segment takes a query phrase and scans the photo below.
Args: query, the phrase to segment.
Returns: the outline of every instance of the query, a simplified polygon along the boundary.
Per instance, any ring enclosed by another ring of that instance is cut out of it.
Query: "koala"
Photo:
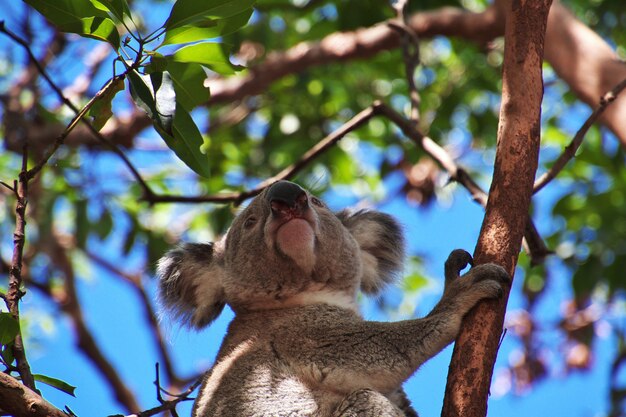
[[[500,297],[510,278],[502,267],[492,264],[478,265],[461,277],[459,272],[472,262],[471,256],[463,250],[453,250],[445,264],[445,288],[440,301],[426,317],[396,322],[366,322],[359,314],[357,302],[358,291],[375,296],[401,272],[404,254],[404,241],[400,226],[391,216],[376,211],[332,212],[322,201],[294,183],[280,180],[259,194],[234,220],[224,238],[212,244],[187,243],[167,253],[158,264],[160,303],[171,315],[191,327],[199,329],[212,323],[227,303],[235,313],[212,369],[206,374],[193,408],[193,417],[278,416],[308,417],[345,416],[380,417],[417,417],[402,389],[402,384],[426,361],[452,342],[458,334],[463,316],[482,299]]]

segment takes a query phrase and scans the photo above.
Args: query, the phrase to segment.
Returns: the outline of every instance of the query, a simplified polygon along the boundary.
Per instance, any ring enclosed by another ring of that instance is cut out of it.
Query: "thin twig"
[[[291,178],[298,173],[315,159],[326,151],[347,134],[363,125],[375,115],[375,109],[373,106],[367,108],[356,115],[338,129],[327,136],[310,149],[297,161],[291,165],[285,168],[277,174],[269,178],[262,182],[254,188],[246,191],[213,195],[185,196],[161,195],[153,195],[149,201],[152,203],[169,203],[173,202],[184,203],[197,203],[201,202],[218,203],[234,203],[238,205],[246,199],[254,196],[258,194],[271,184],[280,180]]]
[[[600,117],[608,107],[626,87],[626,79],[624,79],[602,97],[601,97],[599,105],[591,114],[576,133],[571,143],[566,147],[550,169],[541,176],[535,183],[533,189],[533,193],[537,193],[557,176],[571,159],[575,157],[576,152],[581,145],[586,134],[591,127]]]
[[[488,195],[470,176],[466,171],[457,165],[447,151],[430,138],[419,131],[412,123],[386,104],[377,101],[374,105],[377,112],[384,115],[397,126],[405,135],[411,139],[421,148],[443,169],[447,172],[451,180],[457,182],[469,191],[474,201],[485,208],[487,203]],[[546,256],[550,253],[535,227],[531,217],[528,215],[528,223],[530,226],[526,228],[524,237],[528,248],[528,252],[534,264],[541,263]]]
[[[408,12],[408,0],[398,0],[394,6],[398,16],[397,20],[390,20],[388,23],[389,27],[399,32],[401,36],[401,46],[405,68],[406,77],[409,91],[409,97],[411,104],[410,120],[417,126],[419,125],[420,114],[419,109],[421,101],[419,93],[414,78],[417,68],[420,64],[420,50],[419,39],[416,33],[410,26]]]
[[[82,109],[78,111],[62,133],[56,138],[52,147],[50,147],[38,163],[26,173],[29,180],[33,178],[37,175],[63,143],[65,139],[93,106],[102,96],[107,94],[118,82],[122,82],[124,75],[120,75],[110,79]]]
[[[90,122],[83,117],[86,112],[93,104],[96,98],[100,97],[105,93],[117,82],[121,81],[129,71],[136,69],[139,64],[138,60],[132,64],[120,75],[118,75],[109,80],[83,109],[79,110],[63,93],[61,89],[52,81],[43,67],[38,61],[31,49],[29,44],[18,36],[6,28],[5,25],[0,25],[0,33],[4,33],[24,48],[35,66],[62,102],[70,108],[76,115],[62,134],[56,139],[52,150],[47,153],[45,158],[46,162],[55,151],[60,147],[67,136],[80,120],[83,122],[91,133],[99,140],[107,145],[115,154],[119,156],[143,189],[145,197],[149,200],[154,193],[128,158],[119,148],[116,144],[111,141],[94,128]],[[36,175],[45,163],[40,168],[38,164],[32,175]]]
[[[4,300],[11,315],[19,324],[20,320],[19,307],[19,302],[24,293],[21,291],[22,279],[22,272],[23,254],[25,242],[26,213],[26,209],[28,201],[28,185],[29,179],[27,173],[28,168],[27,165],[28,158],[27,147],[24,146],[22,157],[22,168],[15,188],[16,206],[15,210],[16,216],[16,221],[13,240],[14,242],[12,261],[9,273],[8,291]],[[12,350],[16,363],[18,372],[24,384],[33,391],[38,392],[35,385],[35,381],[30,369],[30,366],[26,357],[21,329],[20,327],[14,340]]]

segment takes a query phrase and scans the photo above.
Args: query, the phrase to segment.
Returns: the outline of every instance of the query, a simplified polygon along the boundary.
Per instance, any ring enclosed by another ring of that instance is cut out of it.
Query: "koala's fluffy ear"
[[[401,271],[403,266],[405,247],[404,239],[401,228],[394,218],[381,212],[363,210],[352,213],[345,211],[338,212],[337,216],[359,244],[363,263],[363,275],[361,281],[361,290],[369,294],[376,294],[387,284],[393,281]]]
[[[170,251],[159,261],[157,271],[159,282],[159,298],[162,306],[171,312],[173,316],[189,326],[199,329],[209,324],[219,315],[225,304],[223,285],[223,278],[222,253],[216,244],[188,243]]]

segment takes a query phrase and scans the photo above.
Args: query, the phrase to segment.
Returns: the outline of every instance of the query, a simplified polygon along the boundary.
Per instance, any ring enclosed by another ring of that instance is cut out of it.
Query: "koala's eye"
[[[321,200],[316,197],[312,196],[310,199],[311,202],[316,206],[321,207],[325,207],[325,205]]]
[[[253,227],[257,222],[258,219],[254,216],[250,216],[244,220],[244,228],[249,229]]]

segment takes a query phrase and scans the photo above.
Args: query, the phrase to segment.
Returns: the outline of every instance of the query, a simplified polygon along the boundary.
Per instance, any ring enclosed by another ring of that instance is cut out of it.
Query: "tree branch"
[[[261,93],[273,82],[287,75],[302,72],[312,67],[338,62],[368,58],[382,51],[397,48],[400,44],[401,38],[392,27],[398,24],[394,19],[371,27],[350,32],[334,33],[317,42],[302,42],[283,52],[270,53],[263,62],[250,68],[247,74],[234,77],[208,79],[205,84],[211,91],[209,105],[236,101],[248,96]],[[475,13],[460,9],[446,7],[432,11],[415,14],[408,19],[409,26],[419,38],[429,38],[435,35],[456,36],[483,44],[501,34],[504,22],[497,7],[491,6],[483,12]]]
[[[0,401],[2,413],[19,417],[68,417],[68,415],[55,407],[42,398],[41,396],[12,377],[4,373],[0,373]]]
[[[626,64],[618,55],[614,49],[596,33],[580,21],[558,1],[555,1],[549,14],[546,34],[545,51],[545,57],[559,76],[567,83],[578,98],[590,106],[596,106],[599,98],[621,81],[626,78]],[[623,147],[626,147],[626,97],[622,96],[600,117],[600,122],[610,129],[619,139]]]
[[[540,118],[543,93],[542,73],[543,47],[547,18],[551,0],[533,1],[514,0],[506,20],[502,99],[494,173],[485,216],[474,257],[476,264],[494,262],[501,265],[513,276],[523,235],[528,225],[528,215],[532,192],[532,186],[537,167],[540,141]],[[456,342],[449,370],[441,417],[463,416],[474,417],[486,416],[488,395],[495,361],[501,336],[509,289],[505,288],[505,296],[499,300],[487,300],[480,303],[464,318],[461,330]]]
[[[582,143],[586,134],[593,124],[601,118],[603,114],[610,104],[614,102],[618,96],[626,87],[626,78],[601,97],[599,105],[586,120],[581,127],[576,133],[572,141],[564,150],[549,170],[540,177],[535,183],[533,189],[533,193],[537,193],[558,175],[569,161],[575,156],[576,152]]]
[[[81,306],[79,302],[75,284],[75,276],[73,266],[67,254],[69,249],[60,242],[64,239],[54,233],[46,243],[48,244],[44,249],[64,275],[63,288],[65,292],[65,297],[59,301],[60,308],[70,317],[76,333],[76,342],[78,347],[92,363],[108,383],[118,402],[131,412],[137,412],[141,409],[133,394],[121,378],[116,370],[103,353],[85,322]]]
[[[27,163],[28,159],[26,146],[24,146],[22,157],[22,166],[18,181],[15,186],[14,191],[16,199],[16,221],[13,238],[14,246],[11,266],[9,272],[8,289],[4,299],[10,314],[20,324],[19,302],[24,293],[21,291],[22,279],[22,268],[23,254],[25,242],[26,214],[26,209],[28,201],[28,187],[29,179],[27,173],[28,168]],[[21,328],[20,326],[13,342],[12,350],[16,363],[18,372],[25,386],[36,392],[35,381],[30,369],[25,352]]]

